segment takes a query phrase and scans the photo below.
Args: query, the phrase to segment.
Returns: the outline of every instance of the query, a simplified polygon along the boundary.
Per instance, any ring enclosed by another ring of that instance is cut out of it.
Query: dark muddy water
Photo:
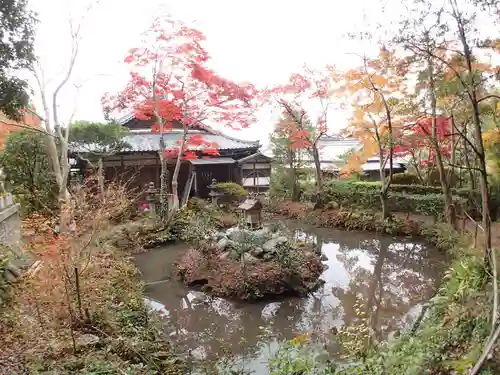
[[[330,342],[333,327],[340,328],[358,320],[354,304],[359,303],[370,311],[372,323],[378,335],[385,338],[397,331],[407,328],[420,313],[423,303],[433,295],[440,281],[445,265],[445,259],[437,250],[420,242],[415,242],[410,239],[371,234],[302,227],[294,223],[288,223],[295,236],[317,242],[328,259],[325,263],[330,267],[320,276],[326,283],[310,297],[258,303],[238,303],[210,297],[198,291],[189,290],[173,279],[174,263],[186,249],[186,245],[177,245],[138,254],[135,259],[147,285],[147,292],[153,307],[161,311],[165,318],[165,331],[177,344],[192,350],[193,357],[211,359],[220,358],[226,350],[242,360],[245,366],[259,374],[267,373],[264,361],[282,340],[290,339],[302,333],[313,332],[318,339]]]

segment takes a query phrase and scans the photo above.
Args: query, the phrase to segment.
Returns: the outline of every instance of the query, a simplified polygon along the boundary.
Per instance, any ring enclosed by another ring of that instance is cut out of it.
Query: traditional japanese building
[[[178,181],[179,197],[183,198],[189,192],[191,196],[208,197],[209,187],[213,178],[220,182],[236,182],[243,185],[243,176],[248,177],[249,163],[241,163],[242,160],[250,162],[260,155],[258,151],[260,147],[259,141],[247,141],[234,138],[224,134],[202,126],[198,126],[189,130],[189,135],[200,134],[204,141],[217,144],[219,156],[205,156],[199,147],[189,146],[188,151],[196,152],[198,158],[193,160],[182,160]],[[124,139],[128,147],[115,154],[103,157],[103,162],[106,180],[113,180],[119,179],[129,181],[132,187],[142,187],[148,183],[153,182],[156,187],[160,187],[160,161],[158,152],[160,148],[160,134],[150,131],[154,121],[138,119],[132,116],[128,116],[120,121],[121,125],[128,128],[130,132]],[[170,129],[163,134],[166,149],[177,148],[183,132],[181,123],[177,123]],[[168,170],[171,177],[175,167],[176,159],[168,160]],[[81,157],[77,163],[81,171],[88,168]],[[73,150],[73,154],[92,158],[89,154],[83,155],[83,150]],[[260,170],[262,163],[256,159],[251,165]],[[270,170],[270,162],[267,166]],[[255,176],[261,176],[257,172]],[[171,178],[169,183],[171,188]],[[265,171],[261,173],[269,173]]]

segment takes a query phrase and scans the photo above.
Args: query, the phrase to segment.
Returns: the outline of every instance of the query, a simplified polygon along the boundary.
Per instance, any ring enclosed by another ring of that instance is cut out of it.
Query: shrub
[[[397,173],[392,176],[392,182],[393,184],[406,185],[421,185],[422,183],[420,179],[417,175],[410,173]]]
[[[391,185],[388,197],[389,201],[389,208],[395,212],[410,212],[419,213],[427,215],[438,216],[444,211],[444,201],[440,188],[417,185]],[[380,197],[380,183],[376,182],[360,182],[338,181],[332,181],[329,185],[327,193],[327,200],[336,202],[341,205],[346,206],[354,206],[379,210],[381,208]],[[453,196],[456,205],[463,207],[467,207],[467,199],[460,196]]]
[[[248,194],[247,190],[243,188],[244,187],[234,182],[220,182],[216,184],[217,189],[226,194],[236,198],[239,198],[247,196]]]
[[[19,202],[24,213],[28,214],[35,211],[47,210],[50,212],[55,209],[57,205],[58,189],[54,175],[51,171],[51,166],[49,157],[46,150],[44,139],[39,132],[27,130],[23,130],[9,135],[5,144],[4,150],[0,155],[0,163],[17,201]]]

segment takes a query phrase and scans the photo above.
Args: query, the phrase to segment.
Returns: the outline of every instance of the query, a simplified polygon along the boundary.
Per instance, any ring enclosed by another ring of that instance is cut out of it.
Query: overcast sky
[[[280,0],[255,0],[251,1],[225,0],[102,0],[90,13],[81,32],[84,38],[71,83],[60,97],[61,117],[68,120],[76,102],[73,84],[85,82],[78,95],[77,107],[74,119],[99,120],[103,119],[100,99],[103,93],[119,91],[127,81],[128,69],[123,59],[128,49],[138,45],[140,33],[148,27],[155,15],[167,11],[177,18],[193,24],[207,36],[206,47],[212,57],[210,65],[223,75],[236,81],[249,81],[261,86],[285,82],[291,73],[299,71],[304,63],[314,67],[332,64],[344,69],[359,62],[357,57],[352,55],[370,47],[348,39],[345,33],[364,27],[366,13],[371,17],[380,12],[380,2],[376,0],[351,0],[344,2],[329,0],[288,1]],[[88,0],[30,0],[31,7],[38,12],[40,21],[36,46],[47,79],[49,95],[67,66],[70,50],[68,27],[68,19],[72,18],[77,23]],[[259,121],[249,129],[230,134],[237,137],[267,143],[268,134],[276,120],[277,113],[266,110],[259,114]],[[332,130],[337,130],[346,124],[346,113],[337,112],[330,115]],[[388,19],[396,15],[387,13],[377,16]],[[40,101],[36,100],[37,109],[41,111]]]

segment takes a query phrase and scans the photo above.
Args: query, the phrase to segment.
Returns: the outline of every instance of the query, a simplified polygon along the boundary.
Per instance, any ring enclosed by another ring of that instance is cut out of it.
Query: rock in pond
[[[230,252],[225,252],[221,254],[220,253],[219,258],[221,260],[225,260],[230,258]]]
[[[267,252],[269,252],[273,250],[276,246],[278,244],[277,242],[277,238],[273,238],[265,242],[262,246],[263,250]]]
[[[264,249],[260,248],[262,247],[257,247],[252,250],[252,255],[253,255],[257,257],[261,256],[265,253]]]
[[[215,246],[217,250],[221,251],[225,250],[228,244],[229,244],[229,241],[226,237],[222,238],[217,242],[216,246]]]
[[[253,231],[253,234],[257,237],[264,237],[269,235],[269,229],[266,227],[263,228],[258,230]]]
[[[242,260],[245,262],[252,263],[256,263],[260,261],[255,257],[253,256],[249,253],[244,253],[242,257]]]
[[[288,242],[288,241],[287,237],[283,236],[279,236],[281,237],[276,238],[276,243],[279,244],[283,244],[287,242]]]

